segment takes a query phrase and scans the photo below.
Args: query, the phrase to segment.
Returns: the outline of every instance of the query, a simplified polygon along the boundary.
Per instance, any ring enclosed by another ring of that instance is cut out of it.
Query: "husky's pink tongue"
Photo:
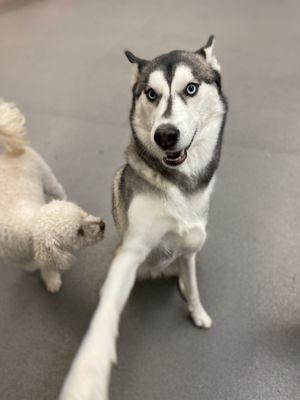
[[[172,166],[177,166],[183,163],[187,157],[187,152],[185,149],[178,152],[171,152],[166,155],[163,160],[167,165]]]

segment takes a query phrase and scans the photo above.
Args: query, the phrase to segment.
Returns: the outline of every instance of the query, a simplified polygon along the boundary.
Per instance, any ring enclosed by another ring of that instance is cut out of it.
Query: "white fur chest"
[[[203,245],[206,237],[206,227],[208,215],[210,197],[214,184],[214,178],[209,185],[203,190],[191,195],[186,195],[173,185],[168,188],[165,196],[161,196],[145,194],[136,196],[131,203],[128,214],[131,227],[137,230],[137,235],[145,235],[145,241],[149,246],[152,249],[144,264],[142,269],[151,269],[155,268],[156,271],[164,269],[170,265],[174,260],[181,256],[199,251]]]
[[[168,220],[169,218],[171,223],[170,228],[161,242],[162,247],[171,240],[176,247],[174,250],[174,256],[177,257],[184,254],[198,251],[202,246],[205,240],[206,234],[206,228],[208,213],[211,188],[207,188],[192,195],[185,195],[175,187],[172,187],[169,191],[169,195],[164,204],[165,213]]]

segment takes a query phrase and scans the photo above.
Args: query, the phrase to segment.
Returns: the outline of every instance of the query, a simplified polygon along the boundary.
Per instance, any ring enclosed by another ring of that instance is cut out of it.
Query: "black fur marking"
[[[151,103],[158,105],[162,97],[162,95],[160,94],[158,94],[156,100],[153,102]]]
[[[214,35],[210,35],[208,40],[205,46],[204,47],[204,48],[208,48],[212,46],[213,44],[214,39]]]
[[[178,93],[179,96],[184,103],[185,105],[187,102],[187,100],[185,95],[183,94],[185,93]]]
[[[164,71],[164,75],[170,88],[171,88],[171,85],[173,78],[175,70],[174,69],[174,65],[171,63],[167,63],[165,66]]]
[[[204,49],[202,48],[198,50],[197,49],[196,53],[202,56],[206,59],[206,53]]]
[[[169,117],[171,115],[172,109],[172,96],[170,95],[168,99],[168,102],[167,107],[163,115],[163,117]]]

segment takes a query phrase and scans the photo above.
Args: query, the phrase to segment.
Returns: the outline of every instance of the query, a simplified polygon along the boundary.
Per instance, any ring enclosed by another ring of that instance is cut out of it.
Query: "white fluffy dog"
[[[74,258],[73,252],[85,246],[93,245],[104,237],[105,223],[99,218],[88,214],[75,204],[67,201],[65,191],[43,159],[31,148],[26,145],[25,118],[13,103],[6,103],[0,100],[0,142],[4,147],[4,151],[0,156],[0,258],[27,263],[34,260],[36,264],[35,269],[40,269],[42,278],[48,291],[55,294],[60,288],[62,283],[61,273],[69,268]],[[45,195],[57,199],[46,203]]]

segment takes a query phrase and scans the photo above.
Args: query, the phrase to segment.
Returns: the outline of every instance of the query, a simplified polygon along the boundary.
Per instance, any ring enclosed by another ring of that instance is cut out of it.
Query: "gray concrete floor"
[[[300,285],[299,270],[300,174],[299,72],[300,6],[298,1],[157,1],[105,2],[98,0],[81,1],[1,0],[0,5],[0,96],[17,102],[27,115],[31,141],[51,165],[72,199],[90,211],[102,215],[107,222],[106,241],[80,255],[72,271],[66,275],[62,292],[55,296],[48,295],[36,275],[28,275],[15,265],[2,262],[0,273],[0,400],[52,400],[56,398],[63,379],[85,331],[97,302],[97,293],[117,239],[110,212],[111,182],[114,173],[123,161],[123,150],[129,138],[128,113],[130,102],[130,66],[121,52],[128,47],[142,57],[151,57],[175,48],[196,49],[204,43],[210,33],[216,33],[218,58],[223,67],[225,89],[230,101],[230,111],[218,184],[213,199],[208,241],[199,259],[199,280],[204,303],[215,322],[211,331],[196,330],[189,321],[174,281],[143,282],[136,286],[123,316],[119,344],[119,367],[113,372],[111,400],[197,400],[297,400],[300,392]]]

